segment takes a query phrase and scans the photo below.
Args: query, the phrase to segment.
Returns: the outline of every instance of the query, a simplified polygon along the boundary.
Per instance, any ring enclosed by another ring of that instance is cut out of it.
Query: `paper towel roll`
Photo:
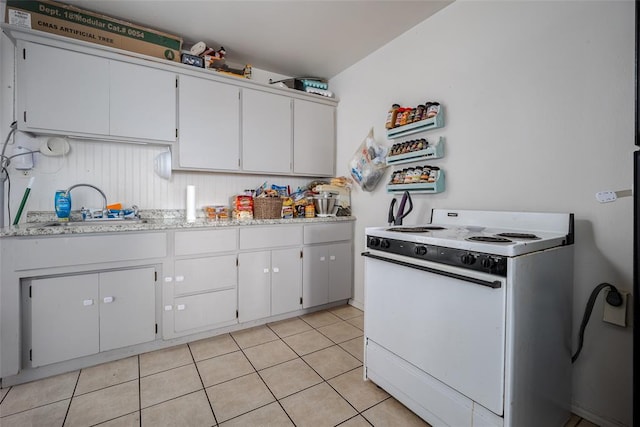
[[[195,221],[196,218],[195,187],[194,185],[187,185],[186,202],[186,217],[187,221]]]

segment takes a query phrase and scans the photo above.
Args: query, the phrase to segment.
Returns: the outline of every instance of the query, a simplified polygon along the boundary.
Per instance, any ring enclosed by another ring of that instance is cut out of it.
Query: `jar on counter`
[[[385,128],[388,129],[392,129],[395,125],[396,120],[398,112],[399,108],[400,110],[400,105],[394,103],[388,113],[387,118],[385,124]]]
[[[305,213],[305,218],[313,218],[316,216],[315,213],[315,206],[313,202],[312,200],[312,202],[307,204],[304,211]]]

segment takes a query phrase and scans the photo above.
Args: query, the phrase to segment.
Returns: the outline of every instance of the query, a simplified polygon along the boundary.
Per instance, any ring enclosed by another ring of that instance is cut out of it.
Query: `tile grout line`
[[[283,399],[304,391],[316,386],[321,385],[319,384],[325,383],[341,397],[349,406],[353,408],[356,413],[356,415],[345,420],[338,424],[339,425],[344,423],[351,419],[356,417],[361,414],[353,405],[328,382],[329,380],[324,378],[319,372],[315,369],[300,355],[283,340],[276,332],[272,330],[280,339],[280,340],[296,354],[297,354],[299,359],[304,363],[314,372],[322,379],[322,382],[313,385],[298,391],[287,396],[283,397]],[[308,356],[309,354],[313,354],[327,349],[336,346],[344,351],[349,354],[350,353],[340,347],[340,345],[327,336],[323,334],[319,331],[313,326],[309,324],[313,328],[311,329],[318,332],[332,342],[333,342],[333,345],[325,348],[319,349],[315,351],[306,354],[303,356]],[[356,360],[362,364],[357,367],[342,373],[329,379],[332,379],[351,371],[359,368],[364,365],[357,358]],[[362,415],[363,418],[370,424],[368,420]],[[280,405],[282,407],[279,399],[276,399]],[[293,423],[293,421],[290,416],[289,417]],[[325,325],[321,327],[328,326],[329,325]],[[266,325],[271,329],[268,324]],[[298,335],[294,334],[290,336]],[[289,414],[285,410],[285,413]],[[333,324],[338,322],[334,322]]]
[[[213,405],[207,394],[205,385],[199,370],[198,368],[198,364],[196,363],[195,358],[191,349],[191,346],[187,342],[187,347],[190,354],[197,373],[203,388],[202,389],[209,404],[210,409],[213,415],[215,424],[216,426],[219,425],[215,412],[213,408]]]
[[[139,420],[139,427],[142,427],[142,415],[141,394],[141,370],[140,355],[137,355],[136,358],[137,362],[138,374],[138,396],[139,404],[138,408]]]
[[[257,408],[252,409],[252,410],[239,415],[236,417],[230,419],[230,420],[246,414],[266,406],[272,403],[277,403],[295,427],[296,424],[291,417],[284,408],[269,386],[266,383],[260,373],[256,368],[239,344],[235,338],[231,333],[230,335],[231,337],[254,370],[257,375],[265,386],[274,399],[274,402],[270,402],[267,404]],[[267,342],[274,342],[279,340],[284,343],[277,333],[270,328],[267,323],[264,325],[278,337],[278,340],[269,341]],[[248,348],[256,347],[257,346],[247,347]],[[228,419],[224,422],[229,421]],[[262,345],[261,343],[257,345]],[[281,363],[286,363],[285,361]]]
[[[69,415],[70,409],[72,403],[74,398],[75,392],[78,386],[80,376],[82,372],[82,369],[78,371],[78,376],[75,383],[67,408],[64,419],[63,418],[62,426],[64,426],[66,422]]]

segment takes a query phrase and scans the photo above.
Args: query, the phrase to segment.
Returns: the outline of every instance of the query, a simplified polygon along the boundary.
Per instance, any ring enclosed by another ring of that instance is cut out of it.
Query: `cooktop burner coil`
[[[486,242],[493,243],[510,243],[513,241],[509,239],[504,237],[488,236],[471,236],[473,237],[468,237],[467,240],[472,241]]]
[[[500,233],[495,235],[498,236],[508,238],[518,239],[522,239],[537,240],[541,238],[535,235],[536,234],[524,233],[510,232],[506,232],[504,233]]]
[[[437,230],[444,230],[446,227],[436,226],[418,226],[416,227],[392,227],[387,229],[387,231],[399,232],[414,233],[422,233]]]

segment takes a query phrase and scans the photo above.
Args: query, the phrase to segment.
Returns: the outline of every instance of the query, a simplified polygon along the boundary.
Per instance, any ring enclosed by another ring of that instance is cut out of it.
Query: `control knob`
[[[468,253],[463,255],[462,255],[460,259],[463,264],[466,265],[472,265],[475,261],[476,259],[474,255]]]
[[[380,247],[384,249],[386,249],[390,247],[390,242],[386,239],[381,239],[380,243]]]
[[[489,257],[488,257],[481,259],[481,265],[483,268],[490,269],[494,267],[496,263],[495,260]]]
[[[377,237],[369,237],[369,246],[372,247],[376,247],[380,245],[380,239]]]
[[[427,248],[424,246],[416,246],[414,249],[414,253],[417,255],[422,256],[427,254]]]

